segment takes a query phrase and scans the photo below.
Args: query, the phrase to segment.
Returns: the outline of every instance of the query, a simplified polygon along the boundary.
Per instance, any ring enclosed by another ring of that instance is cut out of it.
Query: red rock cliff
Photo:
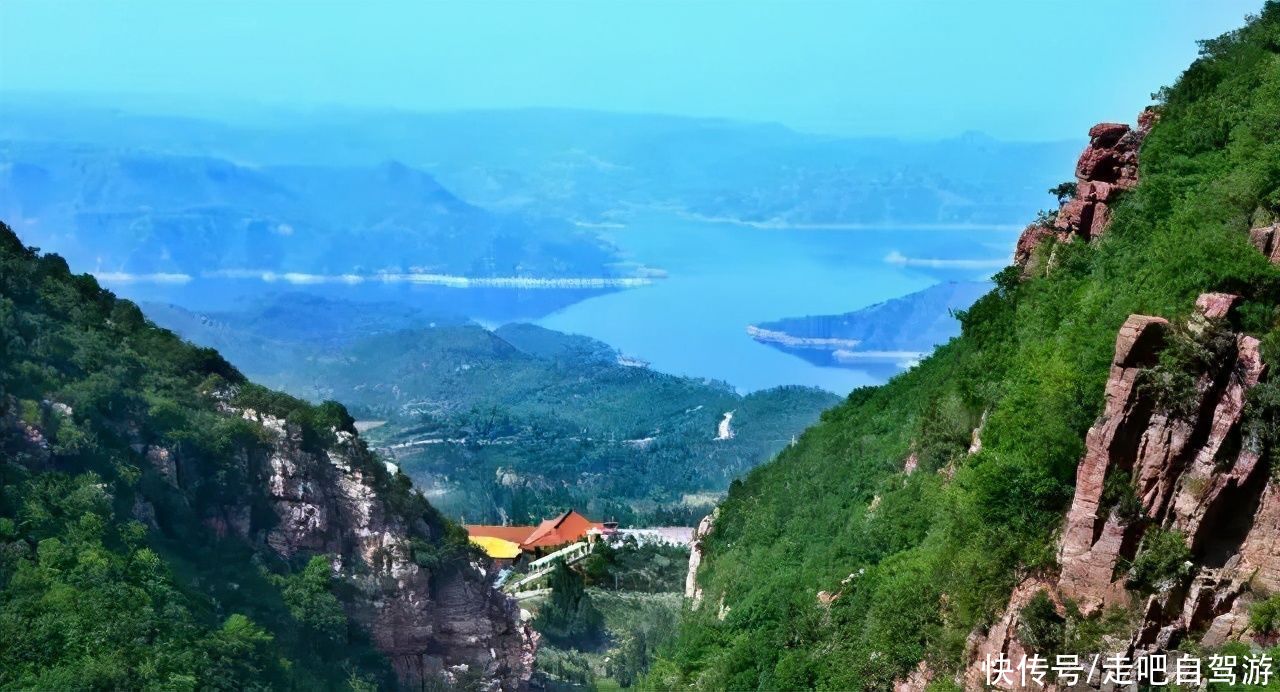
[[[1247,612],[1253,594],[1280,590],[1280,487],[1271,482],[1269,468],[1242,433],[1247,395],[1267,375],[1257,339],[1230,331],[1224,323],[1238,301],[1235,295],[1202,294],[1184,332],[1206,343],[1213,356],[1196,371],[1189,400],[1174,408],[1160,399],[1155,387],[1143,386],[1174,328],[1165,318],[1131,315],[1120,329],[1105,394],[1105,410],[1086,435],[1086,449],[1078,467],[1075,494],[1059,540],[1059,569],[1056,574],[1027,576],[1015,590],[1006,609],[993,626],[971,636],[965,684],[981,686],[985,679],[980,665],[989,657],[1002,653],[1015,658],[1029,652],[1018,636],[1020,611],[1038,591],[1047,592],[1063,616],[1070,602],[1087,618],[1109,607],[1128,608],[1137,623],[1125,640],[1111,641],[1112,651],[1141,656],[1143,652],[1172,651],[1188,640],[1210,648],[1248,635]],[[1157,529],[1182,537],[1191,556],[1187,575],[1159,585],[1155,593],[1145,597],[1126,587],[1127,567]],[[1127,511],[1106,494],[1115,477],[1133,488],[1136,504]]]
[[[1081,154],[1075,170],[1076,184],[1075,194],[1063,203],[1052,222],[1034,222],[1024,230],[1016,245],[1014,262],[1028,272],[1036,249],[1051,237],[1063,242],[1070,242],[1078,238],[1087,241],[1097,238],[1104,233],[1111,218],[1111,208],[1119,192],[1133,188],[1138,183],[1138,153],[1143,139],[1157,119],[1155,111],[1148,110],[1139,115],[1137,129],[1118,123],[1100,123],[1089,130],[1090,142]]]

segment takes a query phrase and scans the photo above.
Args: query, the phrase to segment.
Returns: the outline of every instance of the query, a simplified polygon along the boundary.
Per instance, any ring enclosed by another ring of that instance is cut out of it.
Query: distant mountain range
[[[638,365],[602,342],[526,324],[508,324],[493,331],[456,317],[436,316],[390,304],[365,304],[283,293],[267,304],[240,312],[196,313],[170,305],[144,304],[148,318],[200,345],[218,348],[236,367],[260,380],[313,400],[337,399],[365,422],[369,440],[391,455],[444,512],[473,521],[530,521],[561,506],[577,506],[598,516],[675,523],[694,521],[744,471],[768,459],[839,399],[825,390],[783,386],[743,396],[724,383],[659,373]]]
[[[217,158],[253,166],[341,167],[364,172],[388,160],[404,161],[411,169],[429,172],[460,197],[480,207],[575,221],[591,226],[621,223],[638,210],[655,208],[702,217],[776,226],[824,224],[1006,224],[1043,207],[1047,188],[1071,176],[1069,162],[1080,142],[1002,142],[977,133],[932,142],[803,134],[778,125],[703,118],[548,109],[430,113],[345,110],[276,111],[203,109],[201,117],[144,115],[155,103],[129,109],[72,105],[36,96],[14,97],[0,105],[0,142],[64,141],[89,143],[115,150]],[[350,189],[342,175],[324,178],[340,199],[373,183],[361,176]],[[427,199],[437,198],[438,191],[426,190]]]
[[[444,283],[487,278],[601,278],[619,276],[614,249],[591,232],[562,221],[529,218],[516,213],[493,213],[460,200],[425,171],[391,161],[369,166],[257,165],[204,155],[174,154],[94,145],[12,141],[0,144],[0,211],[28,240],[108,277],[184,282],[196,277],[275,278],[301,283],[389,280]]]
[[[914,293],[844,314],[785,318],[748,326],[747,331],[753,339],[822,365],[864,368],[871,362],[889,362],[908,366],[960,333],[960,326],[953,312],[966,309],[992,288],[991,282],[944,282]]]

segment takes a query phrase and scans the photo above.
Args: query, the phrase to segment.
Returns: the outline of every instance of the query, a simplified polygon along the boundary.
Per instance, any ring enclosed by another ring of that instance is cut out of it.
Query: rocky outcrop
[[[925,661],[921,661],[917,666],[906,678],[895,681],[893,687],[893,692],[918,692],[926,689],[936,676],[934,672]]]
[[[1002,655],[1013,661],[1018,661],[1032,653],[1019,638],[1021,612],[1039,592],[1053,589],[1052,581],[1041,577],[1026,577],[1015,587],[1007,607],[994,624],[985,630],[972,633],[966,643],[966,665],[961,682],[965,689],[984,689],[988,677],[984,665]],[[1024,686],[1012,679],[1005,689],[1032,689],[1031,685]],[[923,686],[904,689],[923,690]]]
[[[1273,264],[1280,264],[1280,223],[1251,229],[1249,233],[1250,242]]]
[[[1077,601],[1084,612],[1091,613],[1104,602],[1113,587],[1112,576],[1123,547],[1130,522],[1103,509],[1104,480],[1114,467],[1124,472],[1132,469],[1143,429],[1149,424],[1153,408],[1148,398],[1141,395],[1138,385],[1142,369],[1153,365],[1164,342],[1168,322],[1164,318],[1133,315],[1121,327],[1105,392],[1106,403],[1103,415],[1086,435],[1086,452],[1078,467],[1075,496],[1065,521],[1059,549],[1059,561],[1062,567],[1061,585],[1065,594]]]
[[[1280,492],[1256,444],[1243,430],[1248,392],[1267,376],[1257,338],[1229,331],[1226,322],[1239,299],[1231,294],[1211,293],[1201,296],[1181,335],[1163,318],[1133,314],[1120,329],[1107,385],[1105,410],[1087,434],[1085,451],[1078,468],[1075,493],[1059,541],[1059,570],[1056,575],[1022,581],[996,624],[971,636],[966,681],[983,680],[981,665],[988,655],[1005,654],[1015,659],[1028,651],[1016,636],[1020,611],[1039,590],[1048,593],[1064,617],[1068,601],[1086,618],[1108,607],[1123,607],[1134,614],[1137,625],[1116,650],[1130,654],[1174,650],[1189,636],[1208,648],[1247,635],[1247,610],[1251,592],[1267,593],[1280,588]],[[1156,530],[1184,539],[1190,557],[1185,573],[1168,576],[1145,598],[1129,588],[1127,569]],[[1160,352],[1171,338],[1196,338],[1207,355],[1192,363],[1190,400],[1172,407],[1150,383]],[[1131,500],[1116,497],[1131,488]]]
[[[195,493],[209,491],[194,484],[213,459],[180,452],[146,439],[137,420],[111,421],[146,473],[155,473],[167,502],[198,510],[201,523],[217,538],[242,541],[291,561],[319,554],[330,558],[335,578],[344,582],[338,591],[347,615],[387,657],[404,686],[413,689],[457,682],[476,683],[485,690],[526,689],[533,667],[537,635],[522,621],[516,603],[492,587],[490,576],[460,553],[447,551],[444,521],[422,500],[392,503],[396,481],[353,431],[331,430],[320,436],[282,418],[232,406],[229,391],[213,394],[221,413],[250,421],[260,428],[259,445],[246,446],[215,459],[219,470],[236,481],[232,500],[195,501]],[[74,412],[60,402],[31,402],[0,394],[0,455],[30,470],[50,469],[59,462],[47,432]],[[161,530],[153,495],[141,490],[131,498],[130,516],[155,530]],[[428,559],[414,559],[425,549]]]
[[[471,563],[442,564],[431,570],[414,561],[415,543],[440,541],[439,530],[422,517],[408,517],[390,508],[378,488],[385,487],[386,471],[353,432],[334,430],[336,442],[320,450],[305,445],[302,430],[284,420],[252,410],[223,408],[261,425],[271,440],[265,483],[276,520],[262,538],[269,547],[286,559],[300,553],[331,555],[335,575],[348,581],[354,594],[344,602],[349,617],[368,631],[375,645],[387,655],[401,681],[414,688],[433,678],[453,681],[462,673],[478,674],[490,689],[519,689],[526,686],[532,671],[536,634],[521,621],[516,603],[493,588],[483,569]],[[247,508],[227,507],[209,524],[221,533],[250,534]]]
[[[1138,181],[1138,154],[1142,141],[1157,119],[1156,111],[1146,110],[1139,116],[1137,130],[1120,123],[1099,123],[1089,130],[1090,141],[1079,158],[1075,171],[1075,192],[1061,204],[1056,216],[1029,225],[1018,239],[1013,261],[1026,272],[1037,249],[1047,240],[1053,238],[1060,242],[1069,242],[1079,239],[1087,241],[1097,238],[1104,233],[1111,219],[1114,202],[1120,192],[1135,187]]]
[[[40,403],[35,411],[27,411],[25,417],[21,402],[15,397],[0,393],[0,454],[31,469],[47,469],[52,457],[51,445],[42,427],[43,420],[58,416],[69,416],[71,409],[64,404],[45,401]]]
[[[690,548],[690,553],[685,584],[685,597],[692,600],[691,606],[695,611],[700,606],[703,594],[702,589],[697,582],[697,575],[704,553],[703,539],[709,534],[719,513],[718,507],[701,520],[696,528]]]

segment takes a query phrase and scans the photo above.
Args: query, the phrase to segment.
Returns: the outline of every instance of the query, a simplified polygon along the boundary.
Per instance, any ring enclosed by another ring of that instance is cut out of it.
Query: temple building
[[[571,509],[554,518],[545,520],[535,526],[465,525],[471,541],[479,547],[500,566],[506,566],[518,559],[521,555],[535,555],[548,553],[565,546],[583,540],[594,540],[598,537],[616,532],[617,522],[594,522],[575,510]]]

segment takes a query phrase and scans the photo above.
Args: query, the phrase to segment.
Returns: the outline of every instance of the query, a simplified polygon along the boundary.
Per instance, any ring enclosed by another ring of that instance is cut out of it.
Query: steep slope
[[[1264,366],[1280,354],[1280,274],[1254,243],[1269,253],[1268,227],[1280,218],[1280,4],[1272,2],[1243,29],[1204,43],[1201,57],[1159,98],[1158,119],[1146,113],[1137,129],[1109,123],[1095,128],[1078,168],[1076,187],[1056,217],[1029,228],[1014,265],[996,276],[996,288],[961,316],[962,335],[883,388],[859,390],[771,463],[733,485],[701,547],[694,590],[701,589],[700,605],[683,623],[679,639],[648,675],[654,688],[694,683],[708,688],[903,688],[981,686],[981,654],[991,651],[1093,654],[1206,651],[1242,638],[1245,649],[1274,643],[1275,618],[1264,608],[1274,557],[1275,432],[1280,413]]]
[[[522,688],[531,673],[533,640],[510,601],[489,586],[489,577],[474,566],[466,537],[369,451],[343,408],[330,402],[316,407],[250,383],[214,351],[194,347],[146,321],[137,307],[104,291],[88,276],[72,275],[62,258],[26,249],[6,225],[0,225],[0,558],[0,687],[59,689],[72,687],[297,688],[420,685],[440,678],[492,688]]]

